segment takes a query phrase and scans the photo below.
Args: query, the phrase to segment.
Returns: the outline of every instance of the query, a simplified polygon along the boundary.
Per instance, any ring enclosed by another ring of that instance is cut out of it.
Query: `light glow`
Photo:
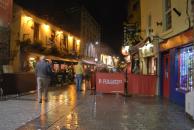
[[[68,34],[68,38],[69,40],[73,40],[73,36],[69,35]]]
[[[56,31],[56,35],[60,35],[59,36],[63,34],[63,31]]]
[[[95,62],[99,61],[98,60],[98,58],[95,58]]]
[[[26,24],[34,19],[30,18],[32,17],[27,16],[23,16],[23,20],[25,24],[26,22]]]
[[[129,46],[123,46],[122,48],[122,52],[121,53],[125,56],[129,55]]]
[[[30,62],[31,61],[36,59],[33,57],[29,57]]]
[[[45,31],[48,32],[50,30],[50,26],[46,24],[43,25]]]
[[[76,44],[79,45],[80,44],[80,40],[76,40]]]

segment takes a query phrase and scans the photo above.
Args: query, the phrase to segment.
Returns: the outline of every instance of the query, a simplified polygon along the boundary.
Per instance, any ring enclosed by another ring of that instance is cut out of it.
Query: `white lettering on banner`
[[[106,79],[99,79],[99,84],[106,84],[115,85],[122,84],[122,80],[118,80]]]
[[[99,78],[99,84],[103,83],[102,82],[101,78],[100,80]]]

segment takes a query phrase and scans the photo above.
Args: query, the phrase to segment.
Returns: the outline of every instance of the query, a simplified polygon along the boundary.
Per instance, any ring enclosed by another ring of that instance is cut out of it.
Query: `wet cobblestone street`
[[[76,92],[74,85],[68,85],[70,86],[53,88],[49,92],[49,102],[44,102],[40,105],[35,99],[35,94],[24,96],[17,98],[13,98],[9,100],[0,102],[0,115],[1,113],[0,122],[0,130],[11,130],[15,129],[20,130],[192,130],[194,127],[194,121],[188,118],[184,112],[184,108],[177,105],[161,99],[157,97],[124,97],[120,95],[114,94],[104,94],[90,95],[90,90],[80,92]]]

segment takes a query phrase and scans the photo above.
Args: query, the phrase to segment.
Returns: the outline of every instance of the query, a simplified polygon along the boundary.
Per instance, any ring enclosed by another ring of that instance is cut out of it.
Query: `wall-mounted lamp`
[[[175,8],[173,8],[173,11],[179,16],[181,16],[181,12],[179,11]]]
[[[56,31],[56,35],[62,35],[63,33],[63,31]]]
[[[98,58],[95,58],[95,62],[99,61],[98,60]]]
[[[49,31],[50,27],[49,25],[45,24],[43,24],[44,29],[47,33]]]
[[[27,16],[23,16],[24,23],[29,24],[27,23],[33,20],[31,17]]]
[[[76,44],[79,45],[80,44],[80,40],[76,40]]]

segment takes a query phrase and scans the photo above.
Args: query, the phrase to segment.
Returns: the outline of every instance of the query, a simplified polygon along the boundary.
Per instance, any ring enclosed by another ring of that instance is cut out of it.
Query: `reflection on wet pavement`
[[[165,100],[159,98],[153,97],[130,97],[126,98],[122,96],[118,95],[104,94],[90,95],[90,89],[82,92],[76,92],[74,85],[71,85],[67,87],[56,88],[52,88],[49,94],[49,103],[41,103],[41,115],[38,117],[28,122],[24,125],[18,128],[17,130],[68,130],[191,130],[194,126],[194,122],[187,118],[184,112],[184,109],[180,107]],[[52,107],[52,104],[57,104],[56,107]]]

